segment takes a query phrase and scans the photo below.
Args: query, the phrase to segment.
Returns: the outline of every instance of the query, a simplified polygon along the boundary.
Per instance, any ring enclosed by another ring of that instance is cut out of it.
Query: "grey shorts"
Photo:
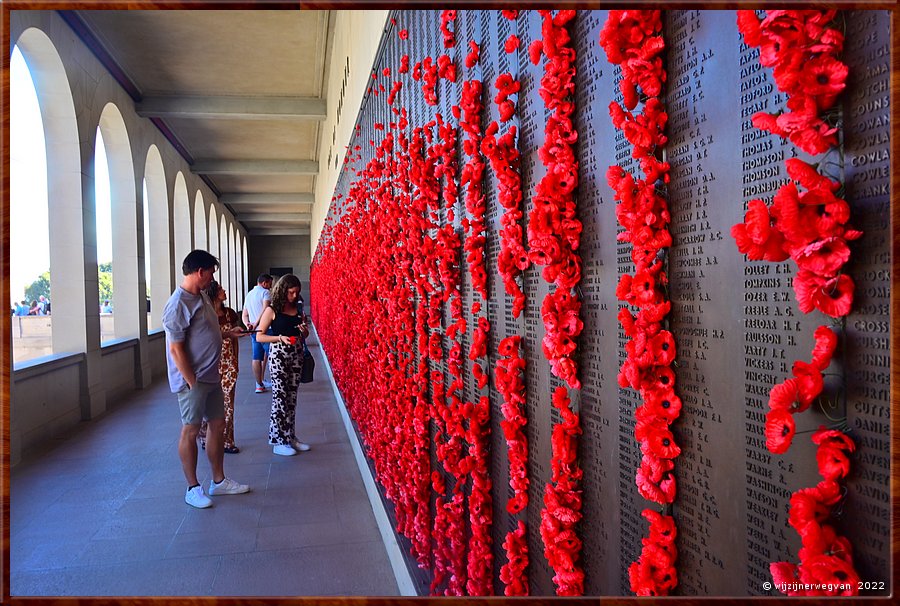
[[[183,425],[199,425],[204,417],[208,420],[224,419],[224,395],[220,383],[211,383],[197,382],[192,390],[186,387],[177,393],[178,401]]]

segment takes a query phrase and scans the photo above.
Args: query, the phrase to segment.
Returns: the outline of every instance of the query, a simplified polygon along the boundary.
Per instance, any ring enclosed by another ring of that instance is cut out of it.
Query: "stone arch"
[[[80,142],[72,93],[62,60],[50,38],[38,28],[27,28],[19,37],[15,44],[20,49],[32,76],[39,101],[46,144],[51,283],[52,314],[53,318],[52,353],[79,352],[86,350],[86,322],[84,253],[82,183],[82,168],[80,154]]]
[[[234,224],[230,223],[228,227],[229,256],[230,260],[229,273],[229,280],[231,291],[230,299],[233,306],[237,306],[238,292],[237,270],[238,262],[235,243],[236,233]]]
[[[114,291],[113,296],[115,338],[137,337],[139,332],[139,314],[146,306],[139,298],[138,286],[139,282],[137,256],[136,208],[137,204],[136,184],[130,141],[122,114],[116,105],[110,102],[105,105],[100,116],[98,128],[106,148],[109,168],[112,230],[113,278]]]
[[[192,239],[191,220],[189,204],[189,198],[185,179],[183,173],[179,171],[176,175],[173,200],[174,213],[174,260],[173,265],[175,273],[175,284],[180,284],[183,276],[181,267],[185,257],[192,249]]]
[[[248,256],[247,241],[246,237],[242,235],[242,249],[241,256],[243,268],[243,286],[241,298],[243,307],[244,296],[249,292],[250,277],[248,274],[249,270],[248,263]]]
[[[169,208],[163,161],[158,148],[151,144],[148,150],[144,170],[144,177],[148,199],[146,206],[149,211],[149,217],[145,218],[145,225],[149,232],[149,250],[145,251],[145,264],[150,267],[150,284],[148,285],[150,297],[150,316],[148,329],[152,330],[161,328],[161,317],[164,306],[172,290],[169,232]]]
[[[221,268],[222,260],[219,240],[218,219],[215,206],[210,205],[208,223],[209,245],[208,251],[214,256],[219,259],[220,267],[215,276],[216,281],[222,284],[221,273]]]
[[[219,226],[220,236],[221,264],[220,271],[220,283],[226,292],[230,294],[230,272],[229,268],[231,264],[231,260],[228,245],[228,234],[226,218],[223,212],[220,218]]]
[[[209,244],[209,240],[207,234],[206,216],[205,203],[201,191],[198,190],[195,195],[193,224],[194,244],[193,248],[206,250]]]

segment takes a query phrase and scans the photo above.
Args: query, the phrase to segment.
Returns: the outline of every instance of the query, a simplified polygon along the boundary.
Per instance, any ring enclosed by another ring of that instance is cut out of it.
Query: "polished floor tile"
[[[14,596],[211,596],[398,595],[398,589],[337,406],[324,374],[324,362],[319,358],[316,383],[300,388],[296,432],[313,450],[290,457],[275,456],[267,440],[271,394],[253,394],[249,340],[241,340],[241,370],[236,393],[235,440],[242,452],[225,455],[225,474],[252,487],[249,494],[213,497],[214,507],[196,511],[183,502],[185,486],[176,449],[180,423],[177,404],[164,378],[115,404],[109,414],[80,426],[13,468],[10,480],[10,593]],[[207,490],[211,472],[203,450],[199,451],[198,476]],[[318,358],[318,347],[310,348]]]

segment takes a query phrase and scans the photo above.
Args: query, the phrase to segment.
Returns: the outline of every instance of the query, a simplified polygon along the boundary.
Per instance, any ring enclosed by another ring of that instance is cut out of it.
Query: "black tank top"
[[[276,336],[293,336],[297,337],[301,336],[299,326],[302,322],[302,317],[299,313],[294,316],[276,312],[275,316],[270,327],[270,334]]]

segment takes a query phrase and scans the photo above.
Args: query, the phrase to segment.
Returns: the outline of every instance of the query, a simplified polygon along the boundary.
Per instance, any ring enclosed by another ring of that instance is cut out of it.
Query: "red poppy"
[[[815,241],[805,247],[793,256],[800,270],[807,270],[822,276],[834,276],[850,259],[850,250],[843,238],[831,237]]]
[[[804,595],[805,592],[801,593],[791,587],[797,587],[799,582],[798,570],[796,565],[788,562],[774,562],[770,564],[770,570],[775,588],[789,596],[800,595]],[[752,13],[755,11],[738,11],[741,12],[748,12]]]
[[[792,414],[783,408],[777,408],[769,411],[766,416],[765,432],[766,438],[766,446],[769,451],[775,454],[782,454],[788,450],[791,444],[795,431],[795,423]]]
[[[661,459],[651,456],[645,455],[635,477],[639,492],[643,498],[662,504],[670,503],[674,501],[676,490],[676,481],[671,472],[675,465],[668,459]]]
[[[798,158],[790,158],[785,161],[785,165],[788,173],[791,178],[799,183],[803,188],[808,190],[819,189],[825,189],[832,192],[836,191],[840,186],[839,182],[832,180],[818,172],[815,167]]]
[[[855,451],[855,443],[845,434],[836,430],[831,430],[821,427],[812,437],[812,441],[818,445],[816,456],[820,475],[827,480],[835,480],[844,478],[849,474],[850,462],[847,455]]]
[[[808,595],[848,596],[858,595],[859,583],[860,579],[851,562],[836,556],[823,554],[811,558],[801,564],[800,571],[800,578],[803,583],[807,583],[816,588],[815,593],[808,593]]]
[[[798,554],[802,564],[812,558],[822,555],[835,556],[852,563],[852,547],[848,539],[837,534],[833,527],[827,524],[819,524],[813,521],[806,524],[800,533],[803,545]]]
[[[823,480],[814,487],[800,489],[794,492],[790,499],[789,524],[799,532],[810,522],[822,523],[829,515],[831,507],[840,499],[841,493],[840,487],[836,482],[829,480]]]
[[[645,410],[645,414],[663,418],[669,422],[675,421],[680,414],[682,405],[681,399],[675,394],[674,390],[647,390],[645,393],[646,401],[643,407]]]
[[[676,539],[677,531],[674,520],[671,516],[661,514],[651,509],[644,509],[641,514],[649,522],[650,528],[650,533],[648,540],[657,545],[665,547],[672,545]]]
[[[762,41],[762,34],[760,25],[760,21],[754,10],[737,10],[737,22],[740,33],[743,35],[744,41],[749,47],[758,47]]]
[[[670,430],[663,424],[645,424],[642,429],[639,421],[636,431],[636,438],[639,433],[645,436],[639,439],[642,453],[646,455],[650,455],[662,458],[669,459],[676,457],[681,453],[680,449],[675,442],[674,437]]]
[[[408,30],[404,29],[400,29],[398,33],[398,37],[402,40],[404,40],[408,39]]]
[[[804,93],[816,98],[816,104],[820,110],[828,109],[833,106],[838,95],[844,90],[849,71],[848,66],[834,57],[827,54],[822,54],[804,63],[798,81],[798,87],[802,89]]]
[[[469,41],[468,46],[469,44],[470,51],[467,55],[465,59],[465,66],[470,69],[475,66],[478,62],[480,55],[480,49],[478,44],[473,41]]]
[[[788,136],[784,129],[780,126],[777,120],[778,116],[762,112],[757,112],[751,116],[751,122],[755,128],[783,137]]]
[[[748,204],[748,211],[745,216],[745,222],[734,225],[731,230],[732,236],[735,240],[739,251],[752,260],[759,260],[763,259],[774,262],[780,262],[788,258],[788,253],[783,249],[784,243],[784,238],[781,232],[774,226],[774,222],[765,203],[760,200],[751,200]]]
[[[803,313],[810,313],[814,308],[833,317],[841,317],[848,314],[852,306],[854,285],[852,279],[844,273],[827,280],[807,270],[801,270],[793,280],[793,284],[799,308]]]
[[[533,65],[537,65],[543,52],[543,42],[540,40],[534,40],[529,44],[528,51],[529,59]]]
[[[519,38],[515,34],[511,34],[504,43],[504,49],[505,53],[509,54],[515,51],[519,46]]]
[[[796,361],[793,366],[792,372],[797,381],[797,400],[799,404],[798,408],[791,412],[801,412],[807,409],[812,402],[816,398],[821,394],[823,387],[823,379],[820,371],[814,366],[802,361]]]
[[[814,334],[815,340],[815,345],[812,354],[811,364],[821,371],[823,371],[830,365],[833,353],[837,345],[838,337],[828,326],[821,326],[816,329]]]

